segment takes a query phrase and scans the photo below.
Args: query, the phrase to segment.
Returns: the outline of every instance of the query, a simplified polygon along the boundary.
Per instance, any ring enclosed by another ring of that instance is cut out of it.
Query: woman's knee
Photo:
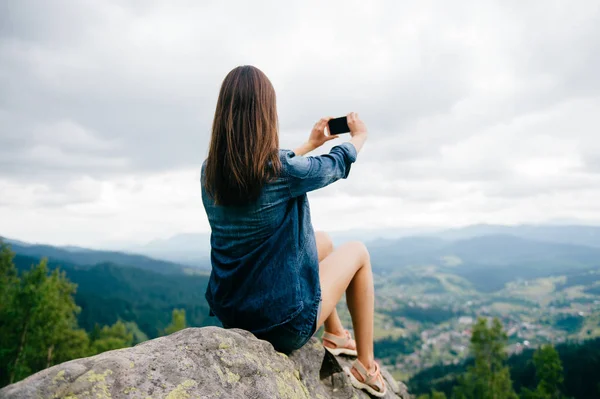
[[[366,265],[370,267],[370,255],[368,249],[364,243],[360,241],[351,241],[346,244],[356,255],[359,259],[362,267]]]

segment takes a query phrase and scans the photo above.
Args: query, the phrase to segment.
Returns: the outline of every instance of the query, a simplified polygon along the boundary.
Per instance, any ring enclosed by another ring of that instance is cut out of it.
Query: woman
[[[307,142],[293,151],[279,150],[278,123],[275,92],[268,78],[256,67],[242,66],[234,69],[226,76],[219,93],[208,156],[202,167],[202,192],[203,202],[211,227],[211,253],[212,271],[206,294],[212,313],[217,316],[225,328],[242,328],[271,343],[277,350],[288,353],[303,346],[321,325],[326,326],[322,344],[334,354],[358,355],[350,371],[353,384],[377,396],[385,396],[386,386],[373,355],[373,333],[374,291],[370,260],[366,247],[361,242],[351,242],[334,249],[330,238],[324,233],[314,233],[311,223],[307,192],[322,188],[348,175],[351,167],[367,138],[367,128],[354,112],[347,115],[352,140],[332,148],[328,155],[305,157],[307,153],[337,137],[324,134],[329,118],[323,118],[315,124]],[[344,329],[336,311],[336,305],[345,292],[357,341]]]

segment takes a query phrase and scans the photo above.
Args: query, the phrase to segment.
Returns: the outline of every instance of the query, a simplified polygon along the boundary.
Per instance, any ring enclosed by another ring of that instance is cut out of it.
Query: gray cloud
[[[566,201],[596,187],[600,173],[600,74],[600,6],[597,1],[521,2],[513,1],[485,3],[383,1],[310,5],[285,2],[240,2],[234,6],[215,1],[92,1],[86,2],[17,0],[5,2],[0,13],[0,181],[3,193],[0,206],[32,209],[78,206],[104,201],[106,212],[128,214],[115,203],[123,191],[140,196],[145,182],[156,181],[155,176],[199,168],[205,154],[219,85],[227,72],[236,65],[250,63],[264,70],[277,88],[282,146],[292,147],[304,140],[315,120],[325,115],[337,116],[356,109],[368,124],[372,135],[349,180],[312,195],[318,204],[332,196],[353,197],[356,208],[376,197],[397,202],[417,215],[430,209],[479,209],[474,221],[508,212],[512,221],[528,215],[518,206],[551,195]],[[577,203],[583,217],[596,217],[594,205],[584,205],[585,195]],[[577,217],[559,214],[560,208],[548,203],[548,217]],[[376,204],[366,220],[379,218]],[[171,209],[176,198],[159,205]],[[197,202],[190,193],[182,197]]]

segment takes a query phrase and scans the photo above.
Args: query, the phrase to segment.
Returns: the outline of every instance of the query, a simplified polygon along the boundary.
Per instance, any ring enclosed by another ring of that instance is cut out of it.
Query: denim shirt
[[[257,200],[245,206],[217,206],[205,189],[204,164],[201,172],[202,198],[211,228],[211,257],[212,269],[206,293],[206,298],[213,314],[217,316],[224,325],[243,329],[256,333],[265,332],[292,319],[302,311],[306,303],[320,300],[319,264],[315,237],[311,222],[307,192],[321,188],[349,175],[351,164],[356,160],[357,152],[352,143],[344,143],[332,148],[329,154],[308,157],[295,155],[294,151],[280,150],[281,172],[274,180],[266,184]]]

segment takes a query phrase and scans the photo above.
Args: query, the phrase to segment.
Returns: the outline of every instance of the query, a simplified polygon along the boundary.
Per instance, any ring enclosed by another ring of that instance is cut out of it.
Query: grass
[[[397,381],[401,381],[405,382],[409,380],[412,375],[399,369],[394,369],[391,373],[392,377]]]
[[[447,267],[455,267],[460,265],[464,263],[463,262],[459,257],[452,255],[446,255],[448,256],[443,256],[441,259],[443,265]]]
[[[446,290],[451,293],[459,295],[467,295],[472,294],[476,292],[472,287],[470,282],[463,278],[455,275],[449,274],[438,273],[436,276],[440,281]]]
[[[498,312],[503,314],[507,314],[513,312],[522,311],[526,311],[528,310],[525,306],[513,303],[503,302],[495,302],[488,306],[494,310]]]
[[[569,287],[563,291],[563,292],[569,300],[570,299],[581,298],[585,297],[590,298],[594,298],[595,296],[584,293],[584,289],[588,287],[586,287],[582,285],[577,285],[579,286],[573,286]]]
[[[390,316],[375,312],[374,317],[374,340],[376,341],[387,337],[394,338],[398,338],[405,335],[406,331],[402,328],[395,326],[391,317]],[[341,321],[345,328],[352,328],[352,323],[350,315],[345,303],[341,303],[337,308]]]
[[[557,285],[562,284],[566,281],[566,277],[562,276],[558,277],[553,277],[541,278],[524,282],[512,282],[508,284],[503,293],[505,295],[518,297],[539,303],[544,306],[548,305],[554,298],[553,292],[554,293]]]
[[[580,331],[577,335],[578,338],[583,339],[589,339],[593,338],[600,337],[600,314],[595,314],[590,316],[585,319],[585,322]]]

